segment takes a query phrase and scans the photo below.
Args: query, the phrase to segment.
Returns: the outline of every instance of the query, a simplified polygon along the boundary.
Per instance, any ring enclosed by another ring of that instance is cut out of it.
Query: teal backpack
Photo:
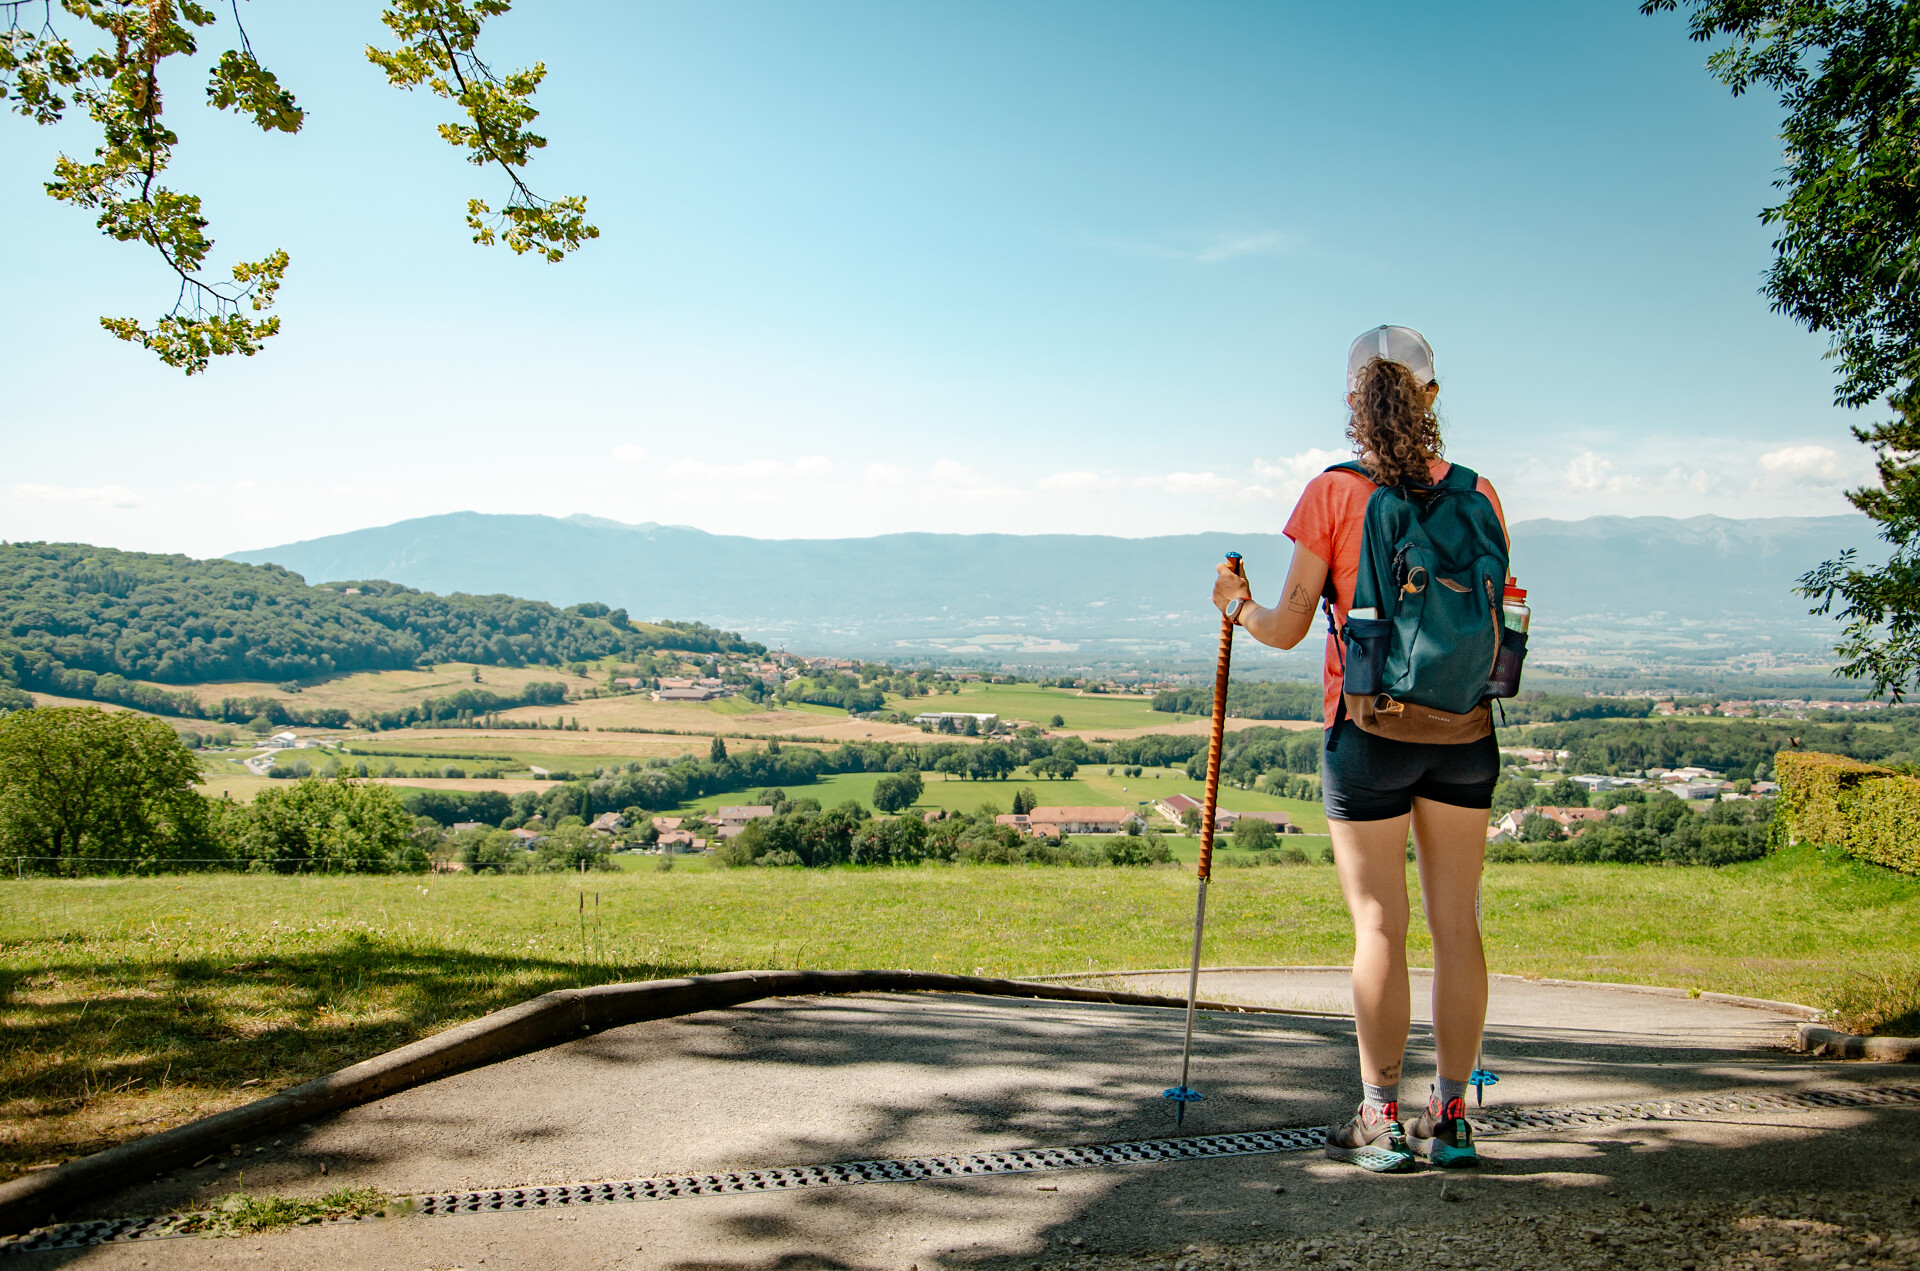
[[[1366,505],[1353,610],[1374,609],[1376,618],[1349,618],[1337,634],[1344,657],[1341,711],[1367,732],[1404,741],[1454,743],[1477,740],[1493,731],[1488,699],[1515,694],[1526,636],[1502,626],[1502,601],[1509,570],[1509,547],[1502,523],[1490,500],[1477,490],[1477,473],[1455,463],[1444,479],[1433,485],[1376,486]],[[1362,464],[1348,461],[1326,471],[1347,470],[1372,483],[1372,476]],[[1330,575],[1327,608],[1330,630],[1333,624]]]

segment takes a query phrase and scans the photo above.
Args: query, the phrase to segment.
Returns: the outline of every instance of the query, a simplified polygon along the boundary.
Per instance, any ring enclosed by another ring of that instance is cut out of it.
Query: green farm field
[[[996,713],[1009,720],[1024,720],[1045,728],[1054,714],[1062,716],[1066,730],[1114,729],[1130,730],[1157,725],[1168,726],[1184,722],[1189,717],[1153,712],[1148,697],[1082,693],[1072,689],[1046,688],[1031,684],[965,684],[955,693],[942,693],[908,699],[888,697],[887,709],[912,713],[950,711]]]
[[[896,967],[1009,976],[1180,964],[1187,948],[1194,892],[1191,869],[925,866],[893,869],[718,869],[708,861],[663,872],[637,857],[631,870],[579,875],[302,878],[240,875],[0,882],[0,1178],[91,1151],[257,1097],[555,988],[750,967]],[[1864,975],[1919,975],[1910,934],[1920,922],[1920,882],[1797,847],[1765,860],[1714,870],[1619,866],[1491,865],[1486,882],[1489,965],[1497,972],[1657,984],[1828,1004],[1844,998]],[[1220,870],[1211,896],[1206,960],[1213,965],[1341,964],[1350,958],[1350,926],[1328,866]],[[1428,946],[1416,933],[1411,959],[1425,965]]]

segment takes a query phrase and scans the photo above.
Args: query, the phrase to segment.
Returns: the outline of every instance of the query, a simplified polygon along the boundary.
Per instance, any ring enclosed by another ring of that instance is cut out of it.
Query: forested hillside
[[[283,568],[121,551],[78,544],[0,543],[0,683],[79,696],[95,696],[95,681],[104,675],[176,685],[228,680],[296,680],[354,671],[395,669],[455,659],[493,665],[558,664],[656,648],[760,651],[762,647],[698,623],[632,624],[624,611],[588,603],[565,608],[504,595],[437,595],[379,580],[315,587]]]

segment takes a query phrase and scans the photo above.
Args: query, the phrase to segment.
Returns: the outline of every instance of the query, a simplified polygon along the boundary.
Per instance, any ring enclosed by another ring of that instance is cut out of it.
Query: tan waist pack
[[[1484,702],[1463,714],[1456,714],[1429,707],[1400,701],[1383,692],[1370,695],[1351,693],[1343,694],[1345,713],[1363,731],[1397,741],[1437,744],[1461,744],[1479,740],[1493,733],[1491,706]]]

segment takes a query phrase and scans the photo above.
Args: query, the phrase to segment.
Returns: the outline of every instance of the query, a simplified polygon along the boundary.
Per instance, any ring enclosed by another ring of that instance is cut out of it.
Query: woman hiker
[[[1364,1098],[1350,1122],[1327,1133],[1327,1155],[1382,1172],[1413,1167],[1412,1150],[1444,1166],[1477,1164],[1464,1098],[1484,1026],[1488,988],[1476,907],[1490,806],[1501,765],[1489,718],[1481,725],[1470,711],[1429,733],[1438,740],[1408,740],[1399,719],[1413,717],[1389,696],[1342,696],[1353,643],[1330,633],[1324,663],[1323,796],[1338,877],[1354,926],[1353,992]],[[1430,496],[1450,475],[1433,406],[1438,390],[1431,347],[1414,329],[1384,325],[1357,338],[1348,354],[1348,433],[1359,462],[1330,469],[1309,482],[1284,530],[1295,546],[1280,604],[1270,608],[1253,602],[1249,582],[1222,564],[1213,593],[1214,602],[1263,644],[1290,650],[1308,634],[1324,591],[1334,624],[1344,631],[1355,602],[1369,501],[1378,489]],[[1405,943],[1410,922],[1404,853],[1411,828],[1433,951],[1433,1013],[1438,1072],[1423,1110],[1403,1129],[1398,1097],[1411,1010]],[[1490,483],[1455,473],[1453,513],[1476,517],[1488,549],[1486,574],[1507,574],[1504,515]],[[1367,594],[1399,608],[1402,592],[1424,591],[1433,581],[1418,564],[1407,568],[1404,546],[1392,559],[1394,586],[1369,586]],[[1384,609],[1352,615],[1361,622],[1393,616]],[[1477,704],[1481,685],[1472,684],[1467,695]],[[1468,586],[1441,578],[1456,593]]]

